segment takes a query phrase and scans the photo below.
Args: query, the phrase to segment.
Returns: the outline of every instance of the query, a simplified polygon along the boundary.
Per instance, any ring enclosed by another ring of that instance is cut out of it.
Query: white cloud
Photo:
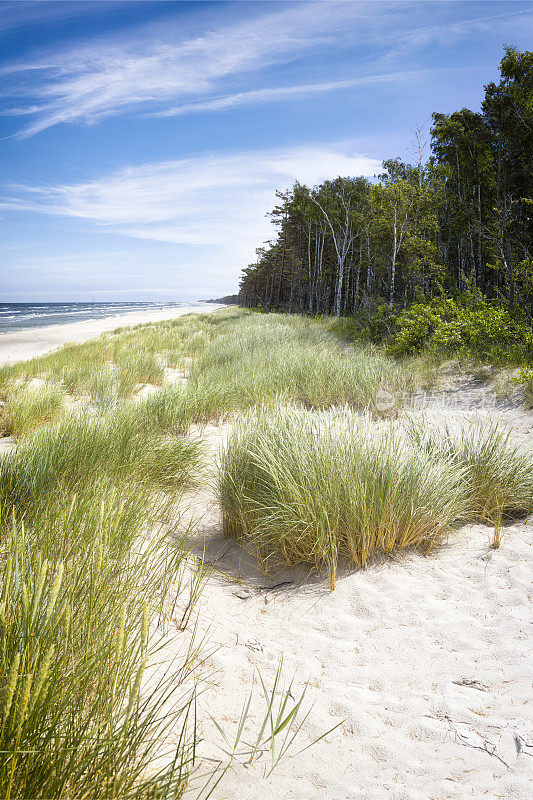
[[[62,122],[89,122],[147,103],[152,104],[194,96],[213,90],[217,81],[241,73],[288,61],[313,47],[330,43],[341,33],[344,37],[352,22],[367,15],[365,9],[358,4],[340,2],[326,3],[309,2],[287,7],[213,30],[196,37],[184,38],[175,24],[164,30],[156,26],[142,28],[136,36],[120,41],[99,40],[71,51],[48,55],[41,61],[12,65],[2,70],[4,76],[9,76],[15,93],[25,92],[32,97],[33,112],[38,118],[23,131],[23,135],[31,135]],[[26,86],[23,81],[29,76],[32,85]],[[22,87],[17,86],[17,76],[23,80]],[[19,106],[13,112],[22,113]]]
[[[187,103],[157,112],[150,115],[156,117],[170,117],[193,113],[221,110],[237,106],[255,104],[276,101],[282,101],[314,94],[385,83],[386,84],[404,82],[410,82],[425,79],[437,73],[442,73],[442,70],[423,69],[374,75],[344,80],[280,87],[265,88],[236,93]]]
[[[448,3],[346,2],[308,2],[273,5],[257,14],[250,4],[235,22],[228,23],[227,18],[234,11],[212,12],[219,24],[198,34],[187,33],[171,15],[164,23],[151,23],[126,34],[122,29],[111,38],[94,39],[65,51],[45,52],[41,58],[5,66],[0,72],[3,78],[2,95],[13,97],[13,107],[3,113],[34,117],[18,135],[30,136],[60,123],[94,123],[102,118],[134,110],[157,112],[164,116],[219,109],[241,104],[272,101],[377,82],[400,80],[402,74],[414,77],[417,70],[394,72],[393,65],[422,49],[442,44],[448,45],[474,33],[482,36],[492,26],[525,24],[524,12],[450,21]],[[324,80],[293,86],[261,86],[235,92],[235,84],[245,76],[254,81],[268,66],[284,64],[311,53],[315,56],[314,68],[320,67],[321,51],[325,48],[349,48],[351,63],[361,63],[361,75],[347,80]],[[365,48],[372,44],[374,50],[372,60],[374,70],[392,73],[366,76]]]
[[[380,170],[380,161],[337,147],[309,146],[280,150],[250,151],[235,155],[211,155],[174,161],[161,162],[123,169],[91,182],[45,188],[14,187],[13,196],[0,203],[0,208],[33,211],[90,221],[106,231],[131,237],[205,248],[224,248],[228,258],[233,254],[242,267],[243,260],[252,258],[255,248],[274,233],[271,224],[264,216],[276,202],[275,189],[290,187],[295,180],[312,185],[337,175],[373,175]]]

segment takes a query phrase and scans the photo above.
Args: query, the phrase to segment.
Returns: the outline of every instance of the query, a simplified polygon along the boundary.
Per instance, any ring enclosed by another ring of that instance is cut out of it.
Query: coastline
[[[208,313],[224,306],[211,303],[188,305],[178,308],[172,307],[142,311],[128,312],[98,319],[59,324],[38,328],[29,328],[0,334],[0,365],[6,365],[43,355],[69,342],[82,342],[119,327],[130,326],[176,318],[189,313]]]

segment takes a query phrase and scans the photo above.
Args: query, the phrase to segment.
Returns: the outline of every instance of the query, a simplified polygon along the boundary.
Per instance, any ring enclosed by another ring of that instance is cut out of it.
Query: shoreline
[[[172,307],[142,311],[127,312],[97,319],[93,319],[18,330],[11,333],[0,333],[0,366],[7,365],[41,356],[56,349],[69,342],[79,343],[113,330],[118,327],[124,327],[172,319],[191,313],[207,313],[223,307],[223,304],[202,303],[188,305],[178,308]]]

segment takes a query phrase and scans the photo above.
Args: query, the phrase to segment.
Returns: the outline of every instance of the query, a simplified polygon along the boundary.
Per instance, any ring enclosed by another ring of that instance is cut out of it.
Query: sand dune
[[[286,682],[294,677],[293,696],[307,687],[306,703],[314,708],[293,748],[300,751],[335,725],[340,727],[305,752],[283,762],[273,775],[264,778],[268,755],[250,765],[239,755],[212,795],[213,800],[491,800],[525,800],[529,798],[533,751],[530,629],[532,524],[522,520],[505,528],[500,549],[491,549],[492,529],[479,524],[455,530],[445,545],[430,555],[402,553],[375,561],[364,571],[347,565],[338,571],[336,591],[330,593],[325,575],[309,575],[305,569],[281,569],[265,576],[235,541],[224,539],[214,494],[205,488],[190,499],[190,508],[181,518],[182,525],[196,519],[192,544],[196,556],[213,569],[199,601],[197,640],[203,640],[211,678],[198,697],[199,724],[205,736],[199,752],[206,761],[200,771],[211,770],[224,742],[210,720],[211,714],[231,736],[255,677],[255,692],[243,741],[248,741],[260,725],[264,708],[256,671],[271,686],[282,656]],[[493,417],[521,443],[533,443],[533,415],[514,402],[499,403],[482,385],[466,381],[425,402],[424,413],[458,422]],[[58,326],[0,336],[0,359],[13,360],[43,353],[73,338],[79,341],[118,326],[177,316],[190,310],[185,308]],[[214,456],[231,427],[227,424],[202,428]]]

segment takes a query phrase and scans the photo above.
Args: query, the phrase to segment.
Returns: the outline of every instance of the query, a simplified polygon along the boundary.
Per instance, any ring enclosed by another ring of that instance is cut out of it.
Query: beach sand
[[[0,365],[28,359],[45,354],[69,342],[80,342],[97,336],[104,332],[113,330],[118,327],[129,326],[175,318],[188,313],[205,313],[214,311],[222,305],[206,303],[180,307],[180,308],[171,307],[124,313],[104,318],[47,326],[39,328],[30,328],[9,333],[0,334]]]
[[[294,759],[287,760],[267,779],[263,775],[268,754],[250,767],[247,756],[238,757],[213,794],[213,800],[492,800],[530,798],[533,758],[531,667],[531,565],[533,525],[524,520],[505,527],[500,549],[490,548],[494,528],[473,524],[455,531],[444,546],[426,557],[419,552],[401,553],[372,562],[365,570],[346,566],[339,571],[336,590],[329,592],[326,575],[308,575],[305,569],[284,569],[264,576],[235,540],[224,538],[215,497],[204,490],[197,495],[191,513],[202,518],[196,529],[196,554],[214,569],[199,602],[199,633],[216,649],[210,661],[215,678],[198,700],[207,740],[203,751],[210,759],[221,757],[212,741],[225,745],[208,716],[217,720],[229,735],[235,734],[239,715],[255,677],[253,709],[244,739],[251,742],[260,725],[264,709],[257,673],[271,686],[282,655],[285,680],[294,679],[292,695],[297,698],[307,684],[306,704],[313,709],[294,746],[296,753],[339,722],[339,728]],[[490,417],[509,429],[517,441],[532,443],[533,414],[510,402],[480,409],[488,391],[482,386],[464,385],[443,410],[446,417],[457,422]],[[227,435],[229,424],[205,429],[214,454]],[[433,401],[430,413],[443,414],[441,405]]]

